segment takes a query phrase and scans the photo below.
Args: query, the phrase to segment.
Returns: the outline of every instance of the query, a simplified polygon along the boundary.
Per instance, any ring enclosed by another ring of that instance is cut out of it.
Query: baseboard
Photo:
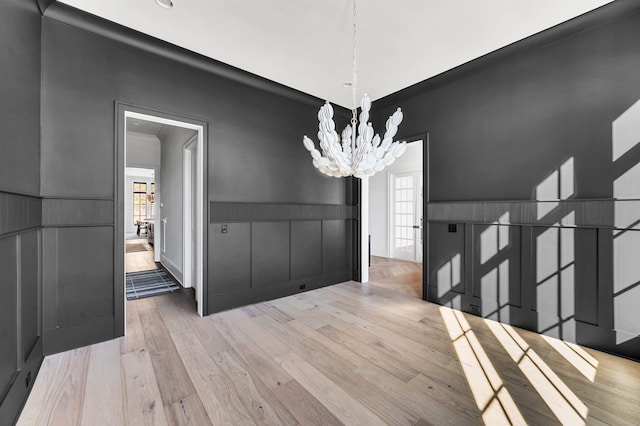
[[[387,258],[389,257],[387,251],[385,250],[380,250],[374,249],[372,248],[371,252],[371,256],[382,257]]]
[[[160,265],[163,267],[172,278],[175,281],[182,287],[184,288],[182,271],[174,264],[167,258],[163,255],[161,255]]]

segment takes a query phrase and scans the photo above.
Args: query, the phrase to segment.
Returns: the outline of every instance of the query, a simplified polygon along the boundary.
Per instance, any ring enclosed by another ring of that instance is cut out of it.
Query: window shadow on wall
[[[640,304],[640,101],[637,101],[612,122],[612,166],[613,170],[614,228],[611,232],[612,244],[612,272],[611,276],[612,288],[608,290],[613,297],[611,307],[613,311],[613,329],[615,333],[615,345],[635,346],[640,352],[640,343],[637,338],[640,334],[640,322],[638,312]]]

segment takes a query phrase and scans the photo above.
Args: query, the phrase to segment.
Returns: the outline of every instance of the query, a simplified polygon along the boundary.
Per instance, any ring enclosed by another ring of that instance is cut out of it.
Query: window
[[[143,182],[134,182],[133,187],[133,223],[136,224],[140,221],[143,221],[147,216],[147,184]]]
[[[155,183],[151,183],[151,190],[150,194],[147,198],[149,202],[148,204],[149,206],[149,213],[147,217],[152,218],[152,220],[155,216],[154,217],[155,211]]]

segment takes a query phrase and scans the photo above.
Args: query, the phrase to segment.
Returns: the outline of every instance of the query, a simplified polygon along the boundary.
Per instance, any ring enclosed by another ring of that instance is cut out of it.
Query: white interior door
[[[393,258],[415,261],[421,261],[422,255],[421,227],[422,207],[422,181],[420,172],[409,172],[407,173],[396,173],[390,175],[391,213],[390,217],[391,243],[391,254]]]

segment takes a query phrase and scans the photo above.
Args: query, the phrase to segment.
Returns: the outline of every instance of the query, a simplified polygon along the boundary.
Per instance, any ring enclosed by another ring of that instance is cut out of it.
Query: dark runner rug
[[[126,294],[127,300],[132,300],[159,295],[171,293],[180,290],[180,286],[162,269],[154,270],[126,273]]]

